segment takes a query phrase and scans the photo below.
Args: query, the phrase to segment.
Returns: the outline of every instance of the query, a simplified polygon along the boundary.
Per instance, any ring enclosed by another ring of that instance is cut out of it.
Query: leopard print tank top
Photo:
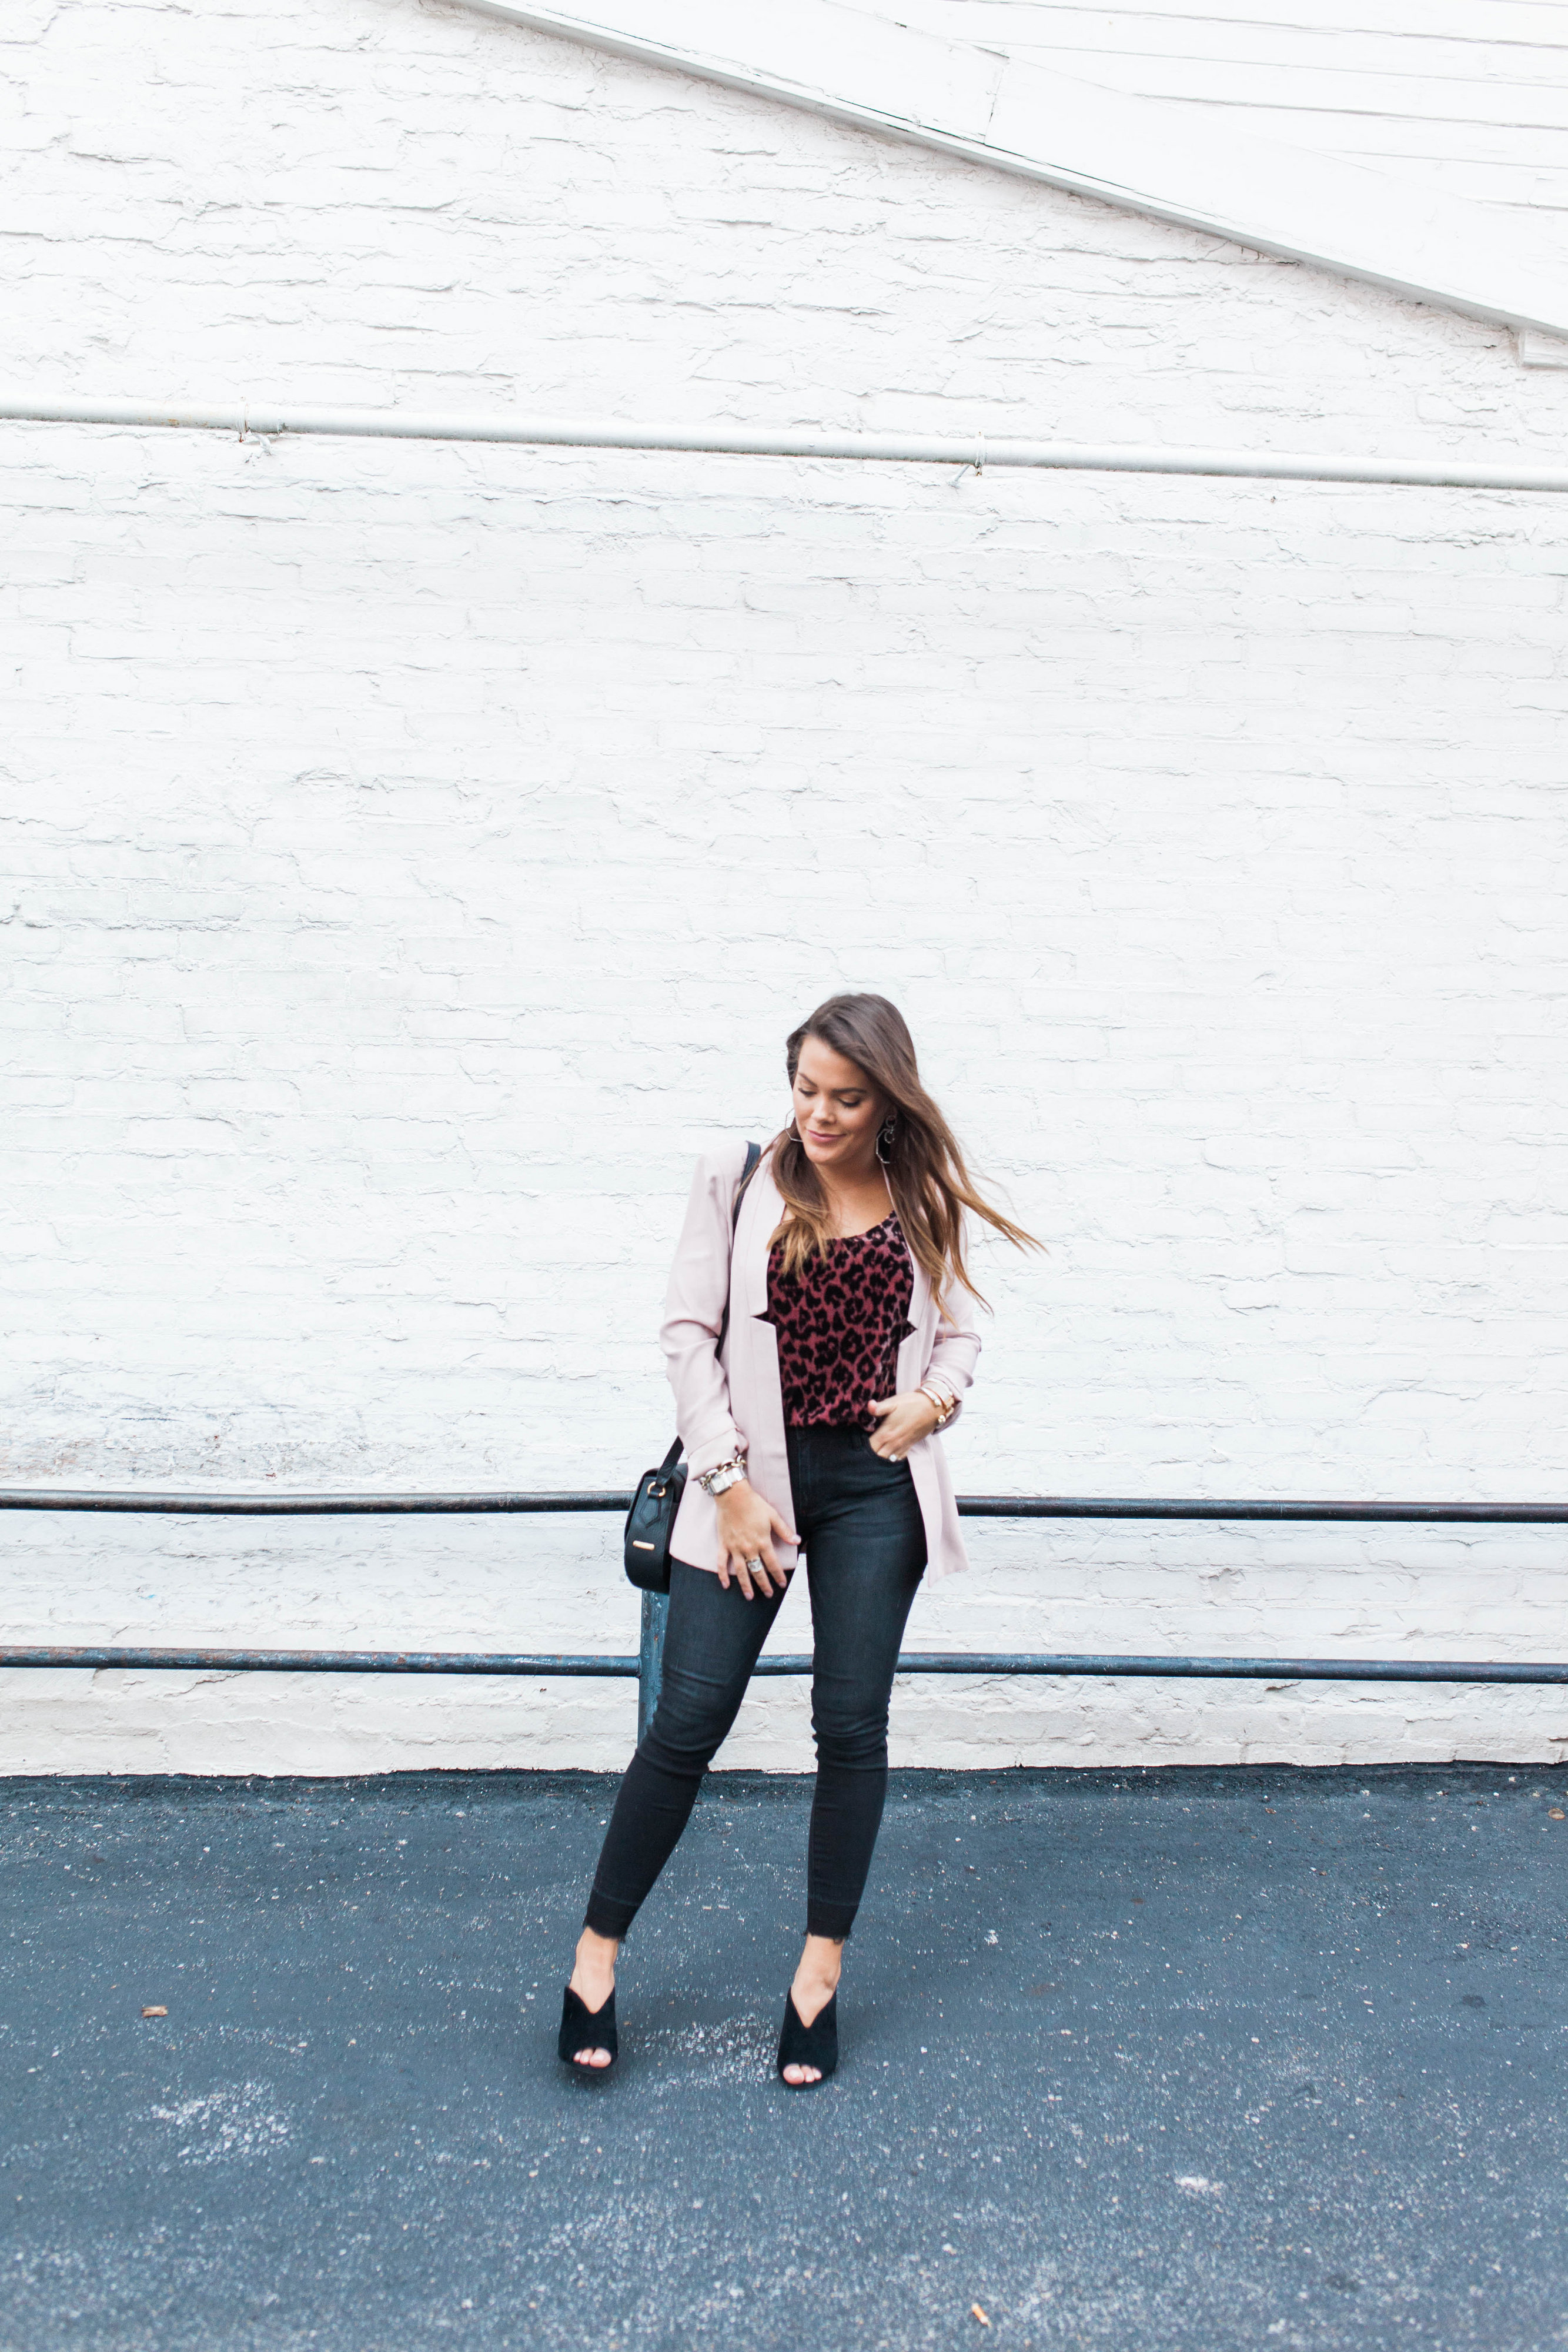
[[[895,1393],[898,1346],[913,1328],[907,1318],[913,1295],[913,1263],[895,1212],[865,1234],[837,1240],[810,1258],[798,1279],[784,1276],[781,1243],[775,1243],[769,1255],[767,1319],[776,1329],[786,1426],[853,1426],[870,1432],[878,1424],[869,1404]]]

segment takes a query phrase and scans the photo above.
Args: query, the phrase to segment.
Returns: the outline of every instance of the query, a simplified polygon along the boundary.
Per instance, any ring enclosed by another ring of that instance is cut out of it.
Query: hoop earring
[[[884,1170],[891,1166],[891,1148],[896,1133],[896,1118],[890,1115],[878,1130],[875,1146],[876,1157]]]

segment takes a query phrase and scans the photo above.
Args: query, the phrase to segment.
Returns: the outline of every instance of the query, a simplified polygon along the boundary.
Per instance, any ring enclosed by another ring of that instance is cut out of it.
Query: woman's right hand
[[[733,1572],[747,1600],[785,1590],[789,1572],[779,1565],[771,1545],[773,1535],[796,1545],[800,1538],[774,1509],[744,1479],[716,1497],[719,1548],[717,1567],[721,1584],[727,1591]]]

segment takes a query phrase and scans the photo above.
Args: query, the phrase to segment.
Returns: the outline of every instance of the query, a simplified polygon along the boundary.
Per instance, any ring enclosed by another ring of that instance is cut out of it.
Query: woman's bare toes
[[[601,2069],[611,2064],[611,2053],[601,2048],[579,2050],[575,2054],[574,2063],[595,2069]]]
[[[790,2063],[783,2068],[783,2078],[794,2087],[816,2082],[821,2079],[821,2071],[811,2067]]]

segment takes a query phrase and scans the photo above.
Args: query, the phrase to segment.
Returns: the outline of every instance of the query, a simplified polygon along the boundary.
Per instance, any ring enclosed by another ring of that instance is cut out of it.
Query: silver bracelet
[[[697,1483],[712,1500],[747,1478],[747,1456],[740,1454],[713,1466],[706,1472],[697,1475]]]

